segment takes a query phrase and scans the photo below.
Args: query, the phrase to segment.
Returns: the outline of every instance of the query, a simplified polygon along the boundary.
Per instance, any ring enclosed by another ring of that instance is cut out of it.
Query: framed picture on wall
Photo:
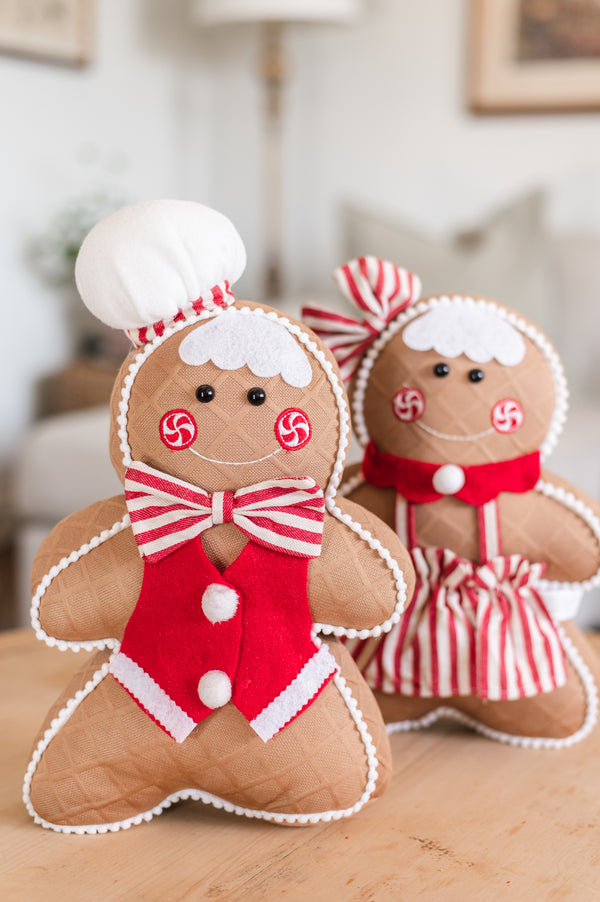
[[[0,0],[0,53],[5,53],[77,65],[83,65],[91,60],[91,25],[93,0]]]
[[[600,0],[471,0],[469,91],[469,104],[473,111],[482,113],[575,111],[600,110]]]

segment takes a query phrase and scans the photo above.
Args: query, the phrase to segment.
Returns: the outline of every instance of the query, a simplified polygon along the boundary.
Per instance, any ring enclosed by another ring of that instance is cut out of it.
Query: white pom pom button
[[[239,597],[236,591],[232,588],[222,584],[213,583],[208,586],[203,594],[201,602],[202,610],[209,621],[213,623],[217,623],[230,620],[235,616],[239,602]]]
[[[201,678],[198,684],[198,695],[201,702],[209,708],[214,709],[219,708],[225,705],[230,701],[232,694],[232,688],[231,681],[225,672],[218,670],[211,670],[204,674]]]
[[[435,491],[443,495],[453,495],[462,489],[465,483],[465,474],[461,467],[452,464],[448,464],[441,467],[434,473],[432,482]]]

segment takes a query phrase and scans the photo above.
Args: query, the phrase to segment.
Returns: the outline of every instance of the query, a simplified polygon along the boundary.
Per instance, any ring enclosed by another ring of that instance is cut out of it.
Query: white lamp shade
[[[192,11],[193,17],[199,24],[210,25],[273,21],[345,22],[355,19],[360,10],[361,0],[193,0]]]

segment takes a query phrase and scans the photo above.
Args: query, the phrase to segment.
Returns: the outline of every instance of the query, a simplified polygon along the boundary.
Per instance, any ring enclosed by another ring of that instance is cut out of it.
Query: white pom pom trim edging
[[[346,497],[366,482],[362,469],[359,469],[351,478],[343,482],[339,490],[339,495],[342,497]]]
[[[156,806],[131,818],[106,824],[78,825],[74,826],[51,823],[36,813],[31,800],[31,786],[34,775],[42,756],[52,741],[86,697],[92,692],[109,673],[110,659],[91,678],[66,704],[45,732],[33,754],[25,776],[23,788],[23,800],[29,813],[36,823],[47,829],[62,833],[83,835],[88,834],[103,834],[129,828],[151,820],[176,802],[189,799],[201,802],[237,815],[269,821],[280,824],[292,824],[303,825],[334,821],[354,815],[368,802],[376,788],[379,764],[376,749],[357,702],[343,677],[338,673],[334,674],[333,681],[341,696],[357,729],[365,751],[367,762],[366,782],[362,794],[356,803],[348,808],[305,814],[274,812],[245,808],[205,791],[196,789],[185,789],[169,795]],[[322,644],[318,638],[314,637],[317,644]]]
[[[398,315],[381,334],[365,355],[358,370],[353,401],[354,428],[358,438],[363,447],[369,443],[369,436],[364,417],[364,400],[371,371],[379,355],[391,339],[409,322],[419,316],[435,308],[459,303],[468,306],[484,308],[496,314],[532,341],[542,354],[551,372],[555,390],[555,405],[548,431],[540,449],[543,459],[547,458],[556,445],[565,423],[568,409],[568,391],[564,371],[559,357],[549,340],[535,327],[525,322],[519,315],[498,306],[495,302],[458,295],[433,297],[419,302]]]
[[[598,690],[592,674],[573,643],[559,625],[558,632],[567,657],[581,681],[584,691],[586,703],[586,711],[584,721],[581,727],[569,736],[558,738],[516,735],[494,729],[459,710],[448,706],[442,706],[417,719],[401,721],[387,724],[387,732],[391,735],[398,733],[425,729],[440,720],[452,720],[475,731],[489,739],[517,747],[532,749],[545,749],[558,750],[568,748],[586,738],[594,728],[598,720]]]
[[[371,549],[377,552],[384,561],[391,572],[397,588],[397,602],[393,612],[385,621],[372,628],[359,630],[321,623],[314,623],[315,630],[324,634],[339,637],[365,639],[369,637],[377,637],[390,631],[394,625],[398,623],[405,607],[407,598],[406,585],[402,571],[387,549],[373,535],[335,505],[325,504],[332,514],[368,544]]]

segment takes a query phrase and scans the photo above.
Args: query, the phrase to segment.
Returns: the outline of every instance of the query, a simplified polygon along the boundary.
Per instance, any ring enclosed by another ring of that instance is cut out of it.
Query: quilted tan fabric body
[[[349,810],[360,801],[373,774],[364,738],[337,682],[330,683],[314,702],[274,738],[263,744],[232,704],[213,712],[180,746],[146,716],[109,674],[88,694],[49,742],[31,776],[31,803],[36,814],[50,824],[69,826],[119,823],[151,809],[172,793],[196,788],[249,811],[307,814]],[[328,485],[341,441],[338,402],[320,363],[309,355],[314,379],[305,390],[289,386],[278,376],[260,379],[246,367],[226,372],[210,362],[199,367],[185,366],[177,354],[180,341],[199,324],[193,324],[167,340],[144,362],[131,387],[126,428],[131,457],[215,492],[274,478],[309,474],[324,488]],[[39,551],[32,574],[33,591],[44,585],[39,604],[39,628],[52,638],[67,642],[120,640],[139,594],[144,567],[129,526],[123,496],[98,503],[69,517],[50,534]],[[321,556],[309,562],[308,598],[314,621],[335,628],[371,629],[389,618],[398,603],[398,587],[386,561],[358,533],[327,511]],[[180,408],[194,411],[200,433],[196,447],[204,457],[224,461],[254,461],[278,449],[272,426],[280,410],[299,406],[311,418],[312,439],[304,449],[288,453],[281,451],[264,461],[236,466],[207,462],[188,452],[169,451],[160,440],[158,424],[165,411]],[[378,774],[367,796],[374,799],[385,790],[390,774],[390,749],[380,710],[346,650],[333,638],[330,644],[371,740]],[[350,516],[384,545],[403,570],[409,599],[414,583],[410,557],[394,533],[377,518],[347,499],[339,499],[340,513]],[[222,524],[204,533],[202,541],[209,558],[222,570],[236,558],[248,540],[231,524]],[[133,351],[124,363],[113,394],[112,460],[121,478],[124,474],[122,439],[117,435],[123,384],[138,352]],[[109,651],[100,651],[79,672],[48,715],[39,737],[67,702],[108,659]],[[215,401],[203,405],[195,400],[196,386],[203,383],[214,385]],[[268,401],[258,408],[248,404],[247,391],[257,385],[265,389]],[[62,569],[59,563],[96,537],[102,538]],[[329,361],[332,357],[306,329]],[[47,577],[58,564],[59,572]]]

